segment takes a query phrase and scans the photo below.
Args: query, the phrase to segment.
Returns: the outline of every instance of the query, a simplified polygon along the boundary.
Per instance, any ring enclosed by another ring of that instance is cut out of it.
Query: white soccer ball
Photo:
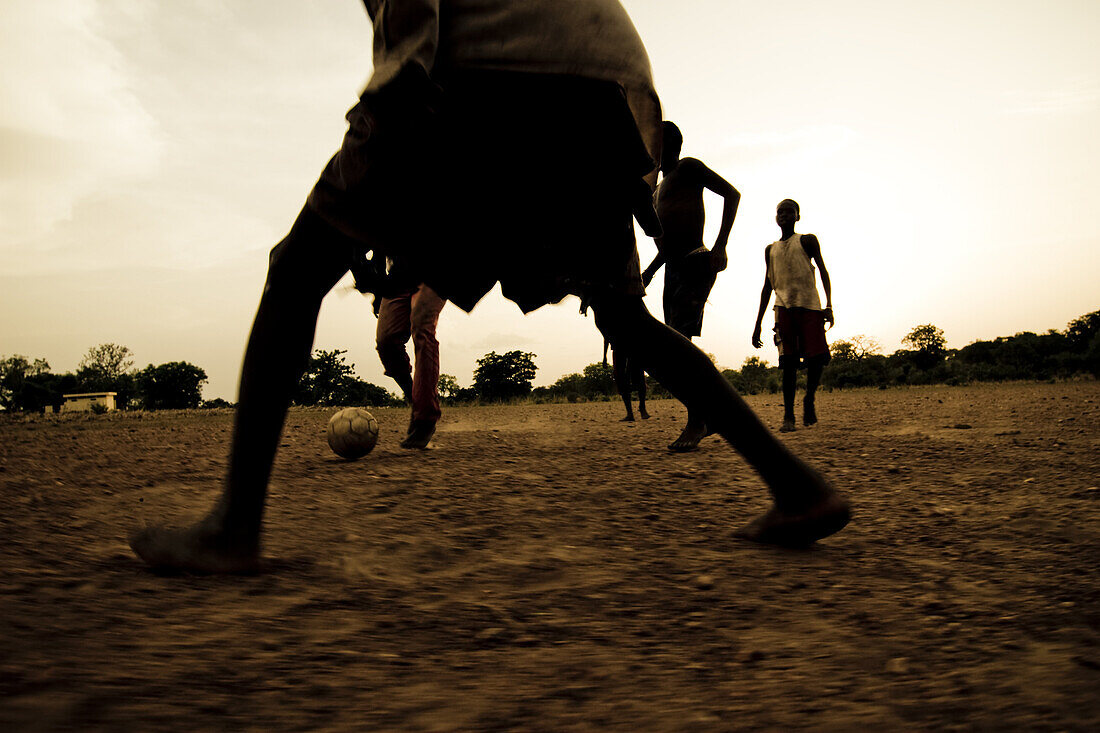
[[[357,407],[351,407],[340,410],[329,419],[327,431],[328,444],[337,455],[348,460],[354,460],[366,455],[374,448],[378,440],[379,428],[378,422],[368,410]]]

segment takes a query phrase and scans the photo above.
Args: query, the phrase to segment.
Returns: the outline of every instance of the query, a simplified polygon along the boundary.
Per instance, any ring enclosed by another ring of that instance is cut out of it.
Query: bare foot
[[[847,525],[851,517],[850,504],[836,492],[831,492],[808,509],[798,512],[785,512],[774,506],[767,512],[737,532],[736,536],[756,542],[793,547],[806,547],[818,540],[836,533]]]
[[[796,430],[796,426],[794,417],[792,416],[790,417],[784,417],[783,423],[779,430],[779,431],[784,433],[788,432],[792,432]]]
[[[254,574],[260,571],[260,557],[258,540],[246,541],[230,539],[214,529],[205,521],[187,528],[177,529],[158,527],[150,527],[135,533],[129,538],[129,543],[134,552],[153,569],[204,574]]]
[[[803,422],[805,426],[812,426],[818,422],[815,409],[815,405],[813,400],[804,400],[804,411]]]
[[[429,420],[411,420],[407,437],[400,443],[400,447],[408,449],[426,449],[432,438],[436,429],[436,422]]]
[[[619,421],[624,422],[634,422],[635,420],[634,416],[630,413]]]
[[[650,414],[646,411],[644,407],[640,407],[639,410],[640,417],[644,420],[645,419],[650,419]]]
[[[714,433],[703,423],[693,423],[689,421],[678,438],[673,443],[669,444],[668,449],[675,452],[689,452],[697,449],[701,440]]]

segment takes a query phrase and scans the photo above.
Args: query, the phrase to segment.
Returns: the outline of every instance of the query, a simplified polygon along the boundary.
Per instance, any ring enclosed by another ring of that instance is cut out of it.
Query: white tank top
[[[801,245],[802,234],[793,234],[789,239],[776,241],[770,246],[768,264],[768,278],[775,294],[776,307],[822,310],[816,284],[815,269],[810,258]]]

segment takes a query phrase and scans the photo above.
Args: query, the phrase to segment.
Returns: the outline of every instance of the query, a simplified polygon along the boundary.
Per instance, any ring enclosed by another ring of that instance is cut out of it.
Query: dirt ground
[[[228,411],[0,418],[0,483],[5,510],[0,525],[0,728],[7,730],[631,730],[1097,730],[1100,725],[1100,383],[1090,382],[854,391],[819,395],[820,425],[781,438],[824,471],[854,502],[855,518],[847,530],[806,552],[761,547],[735,540],[731,531],[767,507],[767,491],[738,455],[714,437],[689,456],[666,452],[686,414],[676,402],[653,401],[651,421],[623,424],[618,402],[448,409],[432,450],[408,453],[396,445],[407,420],[403,409],[379,409],[382,438],[374,453],[355,463],[340,462],[324,444],[328,410],[292,411],[274,475],[266,526],[267,573],[249,578],[166,577],[147,572],[129,552],[124,538],[143,522],[180,522],[210,506],[220,486],[232,416]],[[748,398],[774,428],[781,414],[777,395]]]

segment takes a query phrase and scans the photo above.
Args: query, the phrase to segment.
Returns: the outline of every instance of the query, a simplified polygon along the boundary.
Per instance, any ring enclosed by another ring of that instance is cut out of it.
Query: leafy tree
[[[82,373],[91,381],[99,381],[109,385],[114,383],[120,377],[129,371],[133,364],[133,357],[130,348],[112,343],[108,343],[90,348],[87,353],[78,365],[78,377]]]
[[[455,377],[448,374],[440,374],[437,388],[441,397],[446,398],[451,398],[461,389]]]
[[[613,366],[601,362],[586,365],[583,371],[583,379],[585,394],[589,396],[596,395],[612,395],[617,394],[617,387],[615,383]]]
[[[136,373],[132,370],[133,362],[132,354],[128,347],[109,343],[90,348],[78,366],[76,374],[78,391],[87,392],[98,392],[113,391],[117,393],[117,401],[120,406],[125,406],[136,393]]]
[[[534,360],[535,354],[514,350],[498,355],[493,351],[478,360],[474,375],[474,388],[481,399],[491,401],[507,400],[528,395],[532,392],[532,382],[537,370]]]
[[[45,384],[50,376],[48,363],[43,359],[36,359],[32,362],[22,355],[14,355],[0,361],[0,405],[10,410],[39,410],[49,403],[49,391]]]
[[[1077,351],[1086,351],[1095,337],[1100,331],[1100,309],[1073,320],[1069,323],[1065,334]]]
[[[941,354],[945,353],[946,341],[943,330],[931,324],[916,326],[902,339],[902,343],[907,345],[918,351]]]
[[[847,362],[856,361],[858,357],[858,353],[853,342],[846,340],[838,340],[829,345],[830,356],[833,362]]]
[[[201,403],[201,385],[208,380],[204,370],[187,362],[177,361],[156,366],[150,365],[136,375],[136,388],[145,409],[178,409],[197,408]]]
[[[319,350],[312,355],[293,397],[293,403],[301,405],[357,405],[386,406],[401,403],[398,399],[381,387],[361,380],[354,373],[354,366],[345,361],[346,350]]]
[[[353,380],[354,366],[346,363],[344,356],[346,350],[336,350],[328,351],[317,349],[310,358],[308,365],[299,382],[293,401],[301,405],[328,405],[344,403],[339,398],[346,392],[349,382]]]
[[[911,360],[913,365],[920,370],[928,370],[945,360],[947,354],[946,341],[943,330],[931,324],[916,326],[902,339],[902,343],[913,348],[909,355],[899,352],[894,355],[901,361]]]
[[[558,397],[563,397],[571,403],[577,402],[581,397],[585,395],[586,381],[583,375],[579,373],[572,373],[561,377],[552,385],[546,389],[546,393],[551,396]],[[535,391],[540,392],[541,388]]]
[[[771,370],[766,361],[757,356],[750,356],[745,359],[740,370],[741,383],[740,390],[750,394],[755,394],[770,391],[770,375]]]

